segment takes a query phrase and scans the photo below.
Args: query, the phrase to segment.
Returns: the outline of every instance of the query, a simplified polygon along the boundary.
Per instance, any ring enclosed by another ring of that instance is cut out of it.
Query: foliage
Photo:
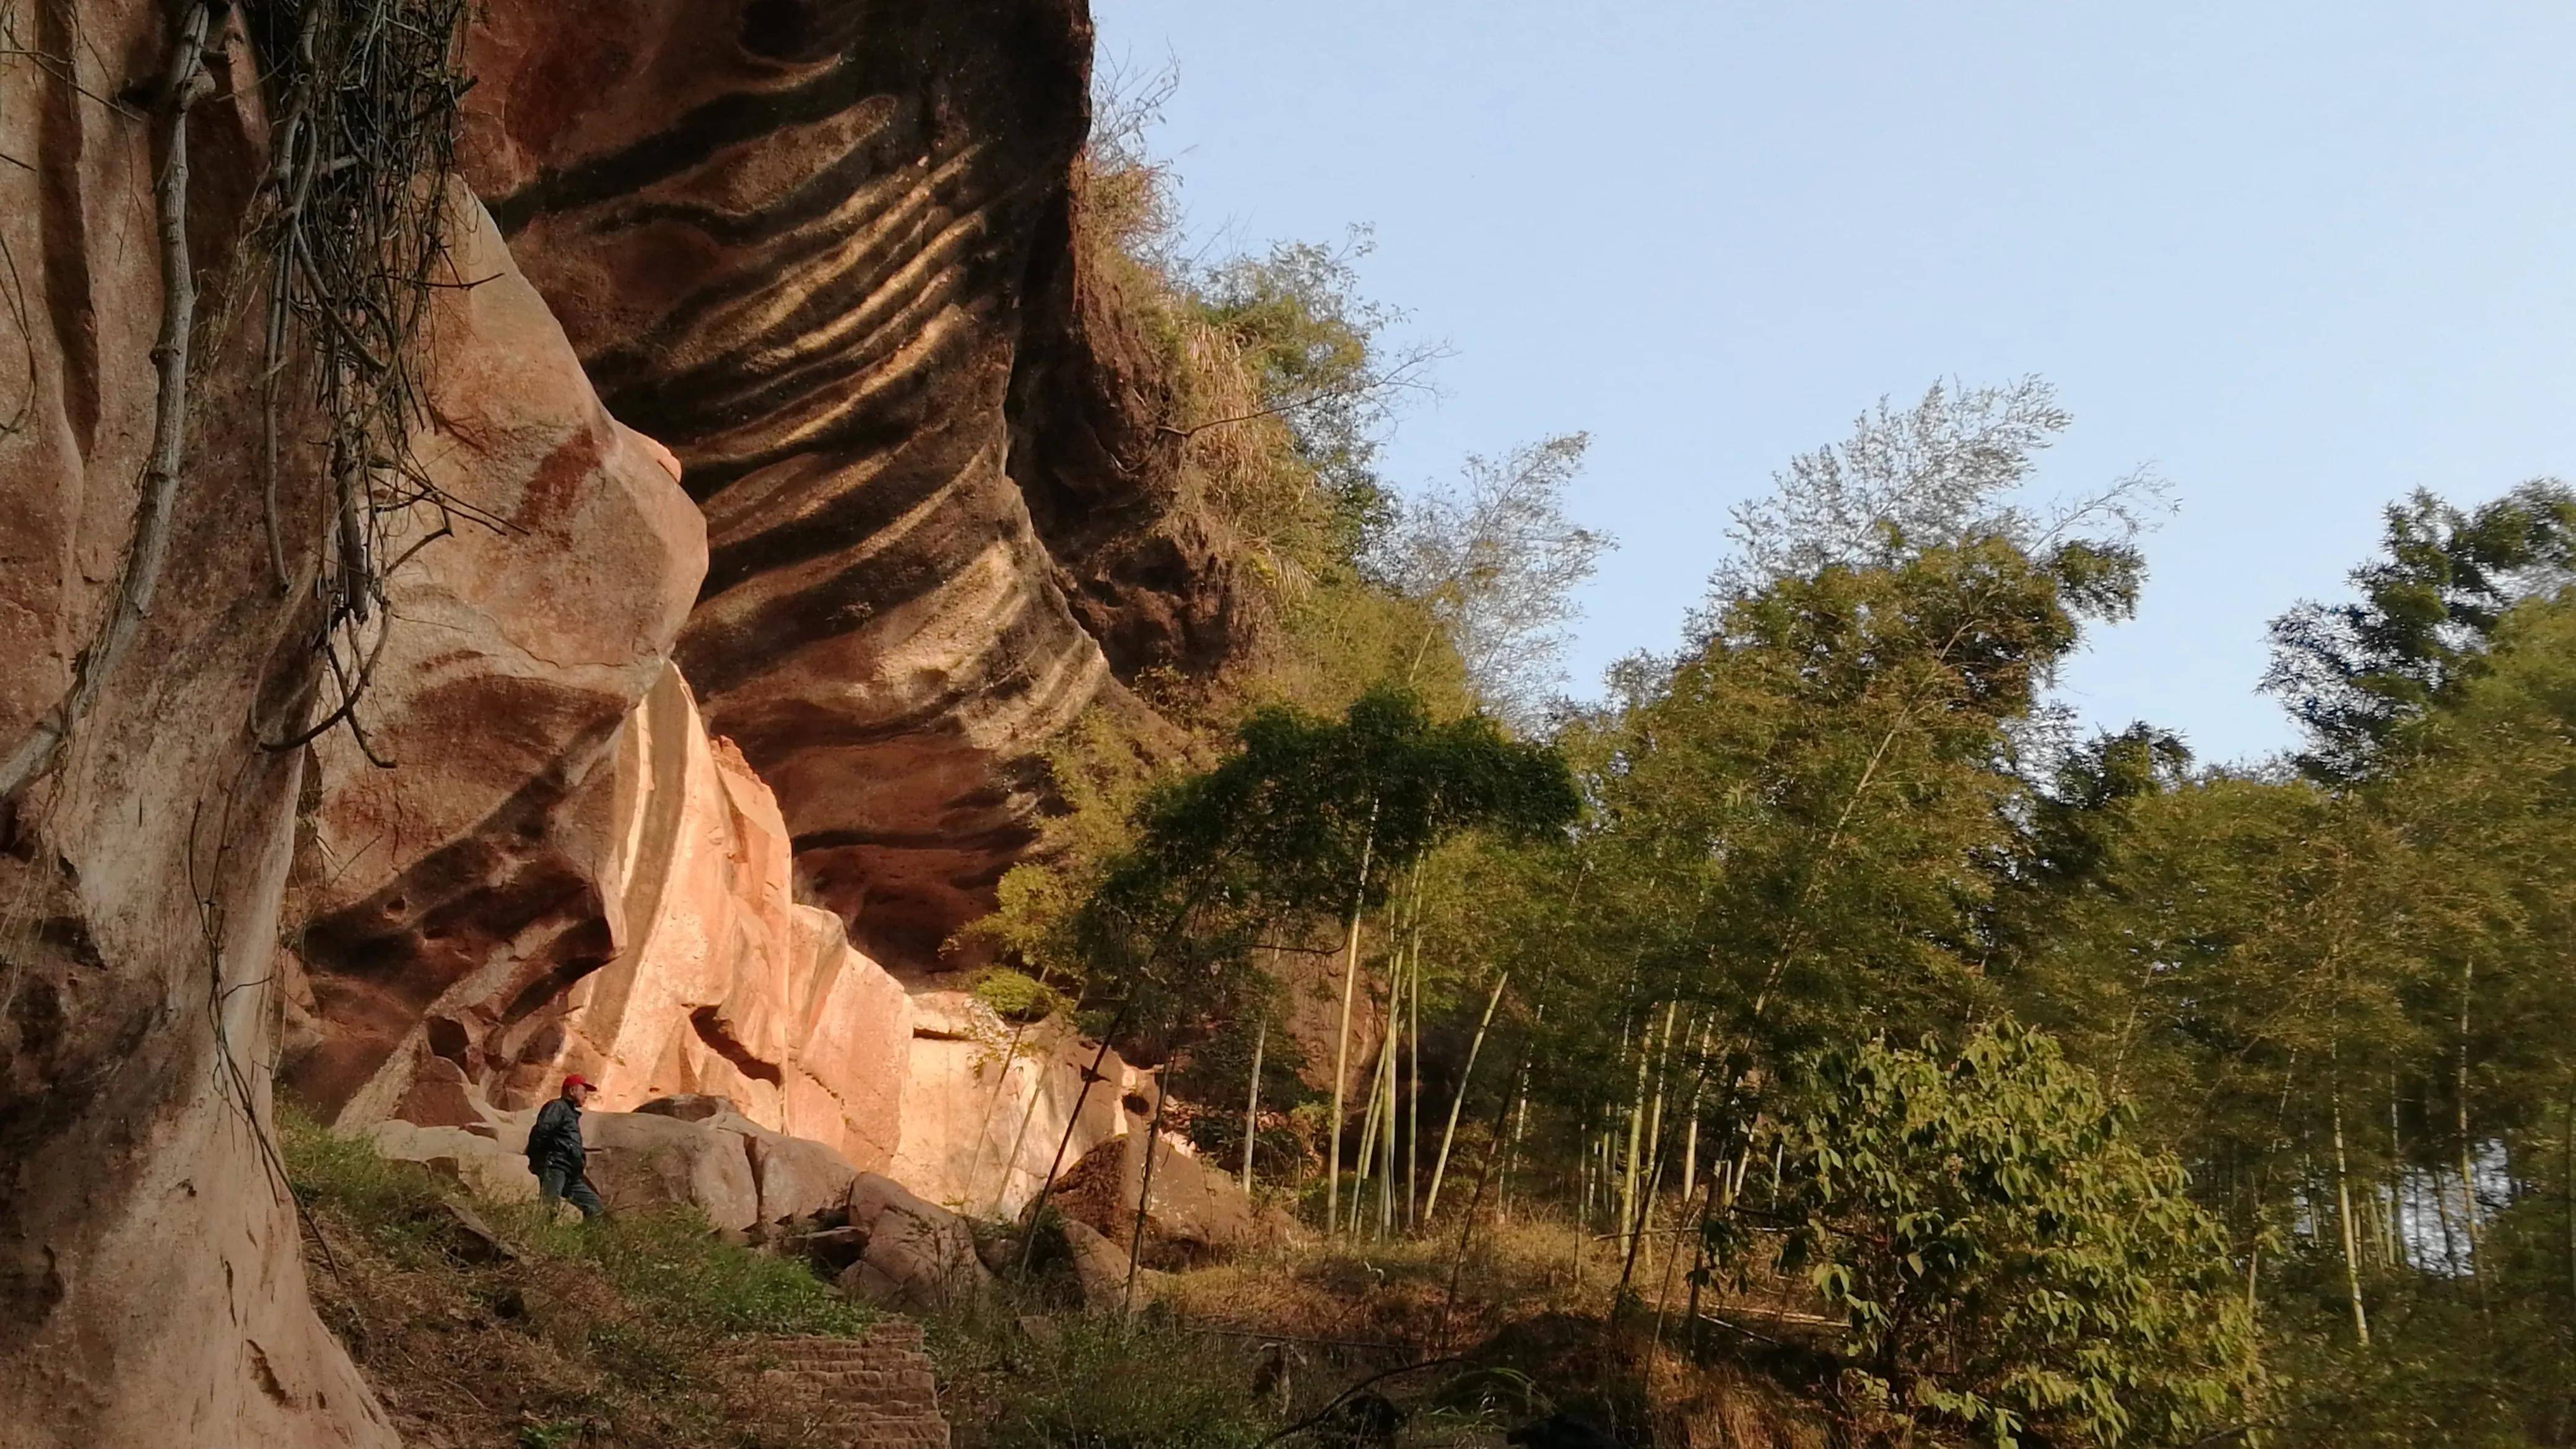
[[[2352,781],[2370,772],[2397,730],[2469,675],[2496,627],[2516,601],[2553,592],[2568,581],[2576,564],[2576,493],[2554,481],[2541,479],[2472,510],[2461,510],[2422,490],[2385,510],[2384,555],[2352,571],[2361,600],[2333,605],[2305,602],[2272,624],[2274,662],[2265,687],[2281,696],[2312,738],[2302,764],[2322,778]]]
[[[1065,953],[1112,983],[1130,1008],[1166,1029],[1242,997],[1250,954],[1276,926],[1342,906],[1356,889],[1364,900],[1381,899],[1394,872],[1451,833],[1477,825],[1528,838],[1563,825],[1577,809],[1572,784],[1554,753],[1508,741],[1481,716],[1435,725],[1412,695],[1384,687],[1363,696],[1336,722],[1277,707],[1256,714],[1239,730],[1239,751],[1209,772],[1171,782],[1149,797],[1138,814],[1135,844],[1113,861],[1067,926],[1074,944]]]
[[[1526,445],[1495,461],[1470,455],[1458,487],[1427,490],[1406,502],[1398,519],[1382,533],[1370,560],[1371,570],[1404,596],[1427,606],[1435,629],[1426,628],[1423,647],[1445,632],[1484,708],[1524,729],[1534,726],[1562,678],[1563,627],[1573,616],[1572,591],[1588,578],[1609,542],[1605,535],[1574,525],[1564,514],[1563,497],[1580,466],[1589,439],[1579,432]]]
[[[1842,1351],[1895,1411],[1953,1424],[1990,1443],[2174,1443],[2240,1419],[2259,1387],[2250,1315],[2235,1285],[2225,1231],[2187,1196],[2180,1166],[2129,1141],[2123,1111],[2046,1036],[2004,1024],[1975,1031],[1959,1052],[1892,1049],[1879,1040],[1818,1059],[1801,1107],[1768,1133],[1780,1162],[1766,1207],[1709,1220],[1712,1255],[1719,1267],[1742,1271],[1753,1259],[1749,1221],[1785,1226],[1778,1268],[1804,1277],[1845,1325]]]
[[[2036,509],[2010,500],[2036,473],[2037,458],[2072,421],[2045,380],[2028,376],[1995,386],[1933,385],[1913,408],[1895,412],[1883,397],[1843,442],[1794,458],[1770,493],[1735,507],[1729,536],[1737,552],[1713,577],[1720,601],[1747,597],[1782,579],[1813,576],[1832,566],[1857,569],[1897,565],[1912,551],[1994,539],[2036,555],[2086,531],[2104,535],[2095,552],[2123,550],[2167,501],[2169,489],[2151,473],[2140,469],[2086,495],[2062,499]]]
[[[1027,974],[1005,967],[989,970],[978,979],[972,991],[973,996],[1007,1022],[1034,1023],[1061,1009],[1064,1003],[1060,994]]]

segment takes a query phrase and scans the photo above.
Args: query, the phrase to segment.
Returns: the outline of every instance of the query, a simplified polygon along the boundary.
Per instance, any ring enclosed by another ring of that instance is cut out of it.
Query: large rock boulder
[[[363,1134],[382,1158],[420,1164],[485,1200],[507,1202],[533,1201],[540,1188],[524,1157],[524,1136],[518,1146],[509,1146],[461,1126],[418,1126],[400,1121],[389,1121],[372,1126]]]
[[[842,1207],[860,1170],[829,1144],[770,1130],[744,1117],[729,1098],[703,1094],[683,1094],[642,1103],[635,1111],[704,1125],[707,1129],[729,1133],[741,1139],[756,1185],[760,1222],[785,1223],[808,1218]]]
[[[1051,1200],[1067,1218],[1090,1225],[1121,1245],[1127,1242],[1134,1226],[1140,1198],[1144,1203],[1147,1260],[1163,1267],[1202,1263],[1274,1241],[1286,1229],[1279,1217],[1261,1214],[1232,1177],[1210,1167],[1171,1141],[1140,1129],[1097,1147],[1066,1173]],[[1153,1143],[1152,1179],[1147,1197],[1145,1145]]]
[[[857,1257],[840,1273],[839,1286],[853,1297],[890,1306],[933,1309],[972,1296],[990,1283],[990,1274],[978,1258],[974,1236],[965,1220],[918,1197],[890,1179],[866,1173],[854,1182],[844,1203],[849,1223],[844,1237],[858,1244]]]
[[[778,1133],[759,1131],[746,1136],[745,1141],[756,1182],[761,1221],[782,1223],[811,1218],[846,1203],[860,1175],[858,1169],[826,1144]]]
[[[1167,1281],[1167,1275],[1149,1266],[1136,1265],[1132,1295],[1130,1289],[1129,1241],[1123,1237],[1113,1240],[1081,1220],[1067,1217],[1058,1222],[1069,1269],[1086,1308],[1094,1312],[1112,1312],[1143,1306]]]
[[[695,1207],[717,1230],[746,1230],[761,1219],[759,1194],[742,1134],[702,1122],[691,1122],[652,1114],[585,1112],[583,1122],[588,1174],[610,1211],[643,1211],[671,1207]]]

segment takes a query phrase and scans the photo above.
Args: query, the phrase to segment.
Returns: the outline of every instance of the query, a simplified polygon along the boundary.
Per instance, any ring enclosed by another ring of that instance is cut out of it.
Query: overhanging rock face
[[[1098,644],[1075,619],[1010,465],[1009,393],[1028,321],[1033,268],[1064,266],[1066,179],[1086,129],[1090,29],[1081,5],[1057,0],[663,0],[656,4],[500,6],[473,31],[468,170],[616,416],[670,445],[709,524],[710,570],[676,653],[714,731],[732,739],[780,799],[804,887],[880,959],[926,965],[947,933],[988,906],[992,884],[1034,837],[1039,748],[1099,694],[1110,674]]]

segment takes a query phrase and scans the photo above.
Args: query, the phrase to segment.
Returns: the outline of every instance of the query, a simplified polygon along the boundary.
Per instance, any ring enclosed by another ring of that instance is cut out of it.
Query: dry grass
[[[1464,1360],[1463,1370],[1413,1391],[1422,1402],[1437,1403],[1472,1384],[1488,1395],[1501,1382],[1519,1385],[1518,1414],[1565,1412],[1633,1443],[1701,1449],[1823,1449],[1829,1417],[1818,1405],[1828,1367],[1781,1323],[1798,1317],[1787,1287],[1765,1282],[1746,1294],[1705,1294],[1698,1333],[1687,1325],[1689,1252],[1676,1235],[1654,1240],[1655,1253],[1640,1253],[1635,1288],[1623,1311],[1613,1312],[1623,1245],[1580,1230],[1562,1217],[1537,1215],[1481,1226],[1464,1247],[1453,1231],[1381,1243],[1309,1242],[1174,1276],[1159,1303],[1187,1325],[1303,1340],[1319,1367],[1354,1377],[1368,1367],[1446,1356]]]

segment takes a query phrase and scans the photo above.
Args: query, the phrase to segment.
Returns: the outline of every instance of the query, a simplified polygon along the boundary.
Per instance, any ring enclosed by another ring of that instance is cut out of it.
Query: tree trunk
[[[2342,1253],[2349,1306],[2358,1345],[2366,1349],[2371,1341],[2360,1284],[2356,1234],[2349,1185],[2339,1080],[2332,1093],[2331,1117]]]
[[[1253,1190],[1254,1153],[1257,1130],[1259,1092],[1266,1036],[1266,1015],[1257,1022],[1255,1048],[1250,1075],[1241,1176],[1242,1188],[1248,1194]]]
[[[1420,1180],[1419,1170],[1421,1070],[1420,1057],[1421,1038],[1420,1001],[1422,992],[1421,965],[1421,929],[1418,904],[1412,949],[1411,981],[1408,1010],[1410,1029],[1410,1076],[1407,1096],[1406,1169],[1404,1176],[1404,1218],[1408,1232],[1416,1226],[1416,1190]]]
[[[1341,1143],[1345,1106],[1349,1039],[1361,936],[1361,922],[1373,850],[1378,804],[1373,799],[1360,869],[1349,919],[1329,1132],[1327,1198],[1327,1234],[1337,1228],[1341,1163]]]
[[[1447,1120],[1438,1150],[1422,1216],[1427,1220],[1435,1215],[1441,1186],[1454,1141],[1454,1135],[1472,1080],[1472,1074],[1482,1045],[1509,980],[1510,972],[1506,970],[1498,976],[1474,1037]]]
[[[1168,1058],[1156,1079],[1155,1106],[1144,1141],[1145,1155],[1131,1236],[1129,1264],[1122,1290],[1121,1315],[1133,1312],[1133,1291],[1141,1256],[1141,1245],[1150,1206],[1150,1194],[1158,1156],[1162,1148],[1160,1130],[1168,1097],[1168,1080],[1173,1064]]]
[[[2467,1255],[2467,1272],[2483,1279],[2476,1262],[2479,1232],[2473,1139],[2471,1135],[2469,1105],[2471,1004],[2473,981],[2473,962],[2462,960],[2455,1060],[2455,1120],[2462,1191],[2462,1233]]]

